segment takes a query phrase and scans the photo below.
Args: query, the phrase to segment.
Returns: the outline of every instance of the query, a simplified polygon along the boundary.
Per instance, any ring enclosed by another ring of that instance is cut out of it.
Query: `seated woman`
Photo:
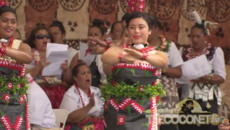
[[[67,125],[66,130],[78,130],[90,128],[97,130],[99,130],[103,129],[103,121],[104,121],[102,116],[104,111],[103,105],[104,103],[100,98],[101,94],[99,89],[95,87],[91,86],[92,76],[90,70],[90,68],[84,63],[78,60],[78,64],[73,68],[72,73],[75,83],[65,94],[61,103],[60,108],[68,110],[69,114],[67,120]]]

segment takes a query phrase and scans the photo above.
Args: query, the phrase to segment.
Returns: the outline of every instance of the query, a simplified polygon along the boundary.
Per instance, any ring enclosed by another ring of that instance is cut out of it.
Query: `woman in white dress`
[[[95,87],[91,86],[92,76],[90,70],[90,69],[86,64],[82,62],[78,62],[78,64],[73,68],[72,72],[73,78],[75,83],[74,84],[65,94],[61,104],[60,108],[68,110],[69,114],[67,119],[67,123],[66,130],[80,130],[89,128],[91,129],[98,130],[102,130],[103,128],[104,121],[103,117],[104,107],[103,108],[104,102],[100,99],[101,94],[99,89]]]
[[[207,36],[210,34],[208,28],[215,26],[212,22],[201,20],[199,16],[196,12],[193,12],[193,14],[196,19],[196,23],[191,29],[190,36],[192,43],[192,47],[188,47],[183,49],[182,52],[182,57],[184,61],[188,61],[201,55],[205,55],[212,70],[208,75],[192,80],[191,80],[189,85],[190,87],[189,94],[188,98],[194,99],[197,103],[198,102],[201,107],[202,111],[206,111],[210,113],[211,114],[218,114],[218,105],[221,105],[221,101],[222,95],[219,88],[219,84],[221,84],[225,81],[226,75],[224,57],[222,49],[219,47],[213,47],[210,42],[209,44],[207,41]],[[190,128],[194,130],[194,129],[207,130],[217,130],[219,126],[210,124],[208,125],[194,125],[196,126],[188,125],[179,125],[180,129],[181,130],[187,129]]]

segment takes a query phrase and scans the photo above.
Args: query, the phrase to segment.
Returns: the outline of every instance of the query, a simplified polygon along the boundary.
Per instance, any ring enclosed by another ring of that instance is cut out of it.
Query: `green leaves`
[[[106,100],[104,101],[108,101],[110,97],[117,98],[122,97],[127,98],[125,97],[134,98],[140,98],[144,100],[145,99],[149,97],[158,96],[158,94],[161,98],[165,93],[165,91],[164,91],[161,83],[158,83],[154,86],[150,85],[141,85],[138,83],[137,83],[133,85],[127,85],[127,84],[123,82],[121,83],[116,83],[116,86],[115,86],[111,83],[104,85],[100,86],[102,97]],[[139,87],[143,87],[143,88],[141,92],[139,91]]]
[[[145,111],[144,112],[144,113],[149,114],[151,114],[151,110],[149,109]]]
[[[135,76],[135,70],[136,69],[132,68],[130,70],[133,75]]]
[[[1,86],[0,88],[0,92],[3,93],[9,92],[14,94],[14,95],[18,94],[21,95],[26,94],[26,90],[28,89],[28,83],[29,83],[26,77],[23,77],[23,78],[19,76],[14,76],[10,79],[8,79],[4,76],[3,76],[1,77],[0,78],[0,82]],[[10,83],[12,84],[12,88],[10,90],[8,86],[9,82]]]
[[[115,75],[117,75],[117,74],[120,70],[122,68],[118,68],[117,70],[116,68],[116,71]]]

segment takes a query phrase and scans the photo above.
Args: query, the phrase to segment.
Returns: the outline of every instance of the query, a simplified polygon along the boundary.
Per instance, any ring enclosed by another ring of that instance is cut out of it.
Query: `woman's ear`
[[[62,39],[64,40],[66,36],[66,34],[62,34]]]
[[[152,31],[153,30],[149,30],[149,33],[147,34],[151,35]]]
[[[73,76],[73,79],[76,83],[77,81],[77,77],[75,76]]]

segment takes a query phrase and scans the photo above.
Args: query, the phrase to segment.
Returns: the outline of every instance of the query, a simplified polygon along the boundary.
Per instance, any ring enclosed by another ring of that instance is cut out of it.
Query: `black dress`
[[[152,98],[148,95],[146,95],[144,99],[140,97],[132,98],[121,96],[117,97],[115,96],[110,99],[106,115],[105,116],[105,120],[107,124],[107,130],[147,130],[150,128],[146,125],[149,121],[146,115],[143,111],[148,110],[150,109],[154,111],[152,115],[154,114],[153,118],[156,122],[152,121],[150,125],[152,125],[153,128],[150,130],[156,130],[157,128],[156,108],[157,107],[152,104],[154,103],[156,105],[156,98]],[[120,83],[123,82],[127,85],[133,85],[139,82],[139,86],[136,87],[137,91],[141,88],[142,85],[144,90],[146,85],[151,85],[153,88],[156,83],[156,82],[159,77],[161,72],[153,67],[153,66],[146,62],[142,62],[144,63],[136,64],[132,64],[120,63],[114,66],[113,68],[112,77],[112,81],[114,85],[114,87],[116,87],[116,83]],[[126,101],[128,102],[129,99],[133,102],[128,105],[125,105]],[[154,106],[155,107],[153,109],[152,106]],[[115,105],[113,104],[117,104],[117,106]]]

